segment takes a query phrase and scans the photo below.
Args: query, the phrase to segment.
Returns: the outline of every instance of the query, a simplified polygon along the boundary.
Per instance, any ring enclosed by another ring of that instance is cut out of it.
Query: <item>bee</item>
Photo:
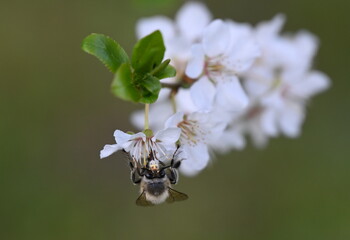
[[[139,167],[136,161],[132,160],[129,162],[131,170],[131,179],[134,184],[140,185],[140,195],[136,201],[136,205],[141,206],[152,206],[160,204],[164,202],[171,203],[178,201],[182,201],[188,199],[188,196],[171,188],[171,184],[176,184],[178,181],[178,176],[177,169],[180,167],[181,161],[174,161],[175,152],[174,155],[169,166],[165,166],[163,162],[154,158],[152,154],[148,157],[146,167]]]

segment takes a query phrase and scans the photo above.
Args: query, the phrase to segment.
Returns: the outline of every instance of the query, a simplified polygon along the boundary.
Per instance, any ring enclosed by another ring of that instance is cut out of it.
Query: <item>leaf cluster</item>
[[[170,59],[163,61],[165,50],[163,39],[161,34],[158,30],[141,39],[136,43],[133,49],[131,59],[120,45],[115,41],[109,37],[102,34],[93,33],[86,37],[82,43],[82,49],[86,52],[96,57],[114,74],[114,78],[111,87],[114,95],[124,100],[140,103],[152,103],[157,100],[161,86],[160,80],[164,78],[174,77],[176,73],[175,69],[169,64]]]

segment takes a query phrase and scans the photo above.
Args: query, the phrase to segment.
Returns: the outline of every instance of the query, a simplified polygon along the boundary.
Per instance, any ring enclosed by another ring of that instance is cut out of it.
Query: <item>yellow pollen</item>
[[[218,72],[223,71],[221,70],[225,67],[222,65],[218,64],[214,64],[212,65],[211,65],[208,67],[210,71],[214,72]]]

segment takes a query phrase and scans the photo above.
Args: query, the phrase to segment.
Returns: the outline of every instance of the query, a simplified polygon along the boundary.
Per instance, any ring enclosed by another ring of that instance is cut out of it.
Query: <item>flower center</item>
[[[218,79],[219,78],[226,75],[232,75],[230,76],[236,75],[236,72],[226,67],[226,65],[222,63],[224,62],[226,58],[222,56],[218,56],[218,57],[207,58],[205,62],[204,72],[208,77],[216,82]]]
[[[200,127],[197,121],[191,120],[184,120],[177,125],[181,130],[180,141],[183,141],[190,145],[197,145],[198,142],[200,142],[204,141],[204,135],[206,135],[208,133]]]
[[[251,108],[250,108],[247,112],[244,117],[245,120],[250,120],[255,118],[259,116],[263,111],[264,110],[263,107],[259,106],[255,106]]]

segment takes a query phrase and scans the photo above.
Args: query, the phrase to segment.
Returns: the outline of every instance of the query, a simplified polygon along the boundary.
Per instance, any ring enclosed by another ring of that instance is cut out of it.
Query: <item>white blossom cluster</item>
[[[282,135],[293,138],[299,137],[305,116],[307,102],[312,96],[327,89],[330,84],[329,78],[323,73],[312,69],[312,63],[318,47],[317,38],[309,32],[301,31],[295,34],[280,34],[285,19],[283,15],[277,15],[272,20],[260,23],[255,26],[245,23],[238,23],[231,20],[212,19],[210,12],[203,4],[196,2],[188,2],[179,10],[174,21],[164,16],[158,16],[141,19],[136,26],[138,39],[159,29],[163,36],[166,48],[165,58],[170,59],[177,72],[176,77],[164,80],[158,101],[150,106],[150,129],[159,132],[154,135],[147,137],[143,132],[131,135],[117,130],[115,136],[117,144],[105,146],[101,153],[101,159],[120,149],[124,149],[140,162],[152,151],[159,159],[168,158],[175,149],[175,143],[180,144],[183,161],[180,170],[187,175],[195,175],[206,167],[210,160],[212,151],[221,152],[242,149],[246,146],[246,136],[249,135],[256,147],[264,147],[270,138]],[[144,111],[133,114],[132,121],[138,128],[143,129]]]

